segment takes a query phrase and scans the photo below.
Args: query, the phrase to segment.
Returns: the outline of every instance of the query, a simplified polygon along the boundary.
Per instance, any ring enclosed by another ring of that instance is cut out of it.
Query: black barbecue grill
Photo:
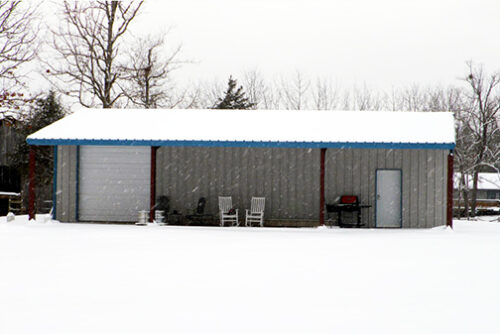
[[[326,210],[328,218],[335,213],[337,213],[337,222],[338,226],[343,227],[360,227],[365,225],[361,223],[361,209],[371,207],[370,205],[360,204],[358,196],[352,195],[343,195],[338,197],[335,202],[330,204],[326,204]],[[356,222],[352,221],[348,222],[342,222],[342,212],[350,212],[356,214]]]

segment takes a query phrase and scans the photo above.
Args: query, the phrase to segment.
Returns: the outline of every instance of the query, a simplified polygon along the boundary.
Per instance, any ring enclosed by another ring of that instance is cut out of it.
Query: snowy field
[[[239,228],[151,226],[142,227],[117,225],[42,223],[27,223],[25,217],[17,217],[15,221],[7,223],[5,217],[0,217],[0,333],[234,333],[500,333],[500,222],[455,222],[455,230],[442,228],[413,230]]]

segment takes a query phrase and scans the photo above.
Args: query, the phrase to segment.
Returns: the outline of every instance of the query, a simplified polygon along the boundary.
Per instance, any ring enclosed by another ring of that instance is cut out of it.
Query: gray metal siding
[[[72,222],[76,221],[77,183],[77,146],[58,146],[57,172],[56,199],[57,206],[56,219],[65,222]]]
[[[319,175],[320,149],[238,148],[160,147],[157,156],[157,196],[166,195],[171,198],[171,207],[184,213],[194,209],[200,196],[207,197],[207,212],[217,213],[217,197],[221,195],[231,195],[235,206],[240,208],[240,217],[244,216],[244,209],[249,207],[251,196],[266,196],[265,219],[319,219]],[[373,206],[364,211],[362,217],[364,223],[371,227],[375,227],[375,174],[377,169],[390,168],[402,170],[402,205],[403,227],[418,228],[437,226],[445,224],[446,214],[447,150],[328,149],[326,153],[326,203],[331,202],[338,196],[344,194],[358,194],[362,202]],[[57,184],[57,219],[64,221],[74,221],[76,212],[76,146],[60,146],[59,150]]]
[[[358,195],[362,203],[371,205],[372,207],[363,211],[362,219],[366,226],[375,227],[375,175],[377,169],[402,169],[402,207],[403,227],[419,228],[424,227],[431,227],[445,224],[447,160],[448,151],[444,150],[386,150],[380,149],[374,150],[352,149],[354,150],[328,149],[326,157],[326,173],[325,177],[326,187],[326,203],[333,202],[338,195],[349,194]]]
[[[267,149],[243,148],[210,148],[188,147],[162,147],[158,149],[157,162],[157,195],[165,195],[170,197],[172,209],[186,212],[195,208],[198,198],[203,196],[207,198],[207,212],[218,213],[218,195],[232,195],[234,206],[240,208],[240,216],[243,217],[244,209],[249,207],[252,196],[266,196],[265,219],[286,219],[315,220],[319,219],[319,150],[299,149],[285,149],[271,148]]]

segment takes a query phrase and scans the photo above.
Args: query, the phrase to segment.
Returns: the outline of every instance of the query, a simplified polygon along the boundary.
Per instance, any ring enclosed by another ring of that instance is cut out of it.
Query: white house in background
[[[31,157],[34,162],[34,144],[55,146],[56,160],[54,201],[57,220],[69,222],[87,221],[132,222],[136,220],[138,210],[152,210],[159,196],[169,196],[172,207],[183,213],[193,209],[201,196],[207,199],[207,212],[217,213],[217,196],[232,196],[234,205],[241,209],[249,208],[251,196],[266,197],[265,223],[300,227],[303,222],[322,224],[325,220],[325,207],[340,195],[354,195],[367,207],[362,210],[361,219],[365,227],[393,227],[416,228],[451,224],[453,160],[452,151],[455,145],[454,114],[446,112],[292,111],[274,110],[161,110],[99,109],[78,111],[29,136],[27,140],[33,149]]]
[[[479,173],[478,182],[478,187],[477,198],[480,199],[492,200],[499,199],[500,201],[500,173]],[[455,191],[458,193],[456,194],[458,197],[459,183],[461,174],[456,172],[455,177]],[[473,180],[472,175],[466,175],[466,181],[470,190],[472,187]]]

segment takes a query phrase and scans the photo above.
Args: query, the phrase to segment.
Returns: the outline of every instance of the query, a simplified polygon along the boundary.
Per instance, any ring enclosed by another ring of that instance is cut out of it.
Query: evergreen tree
[[[256,104],[250,102],[248,98],[246,97],[242,86],[236,89],[237,83],[235,79],[234,80],[231,75],[229,78],[228,85],[224,98],[219,98],[215,105],[214,105],[213,109],[251,109],[255,108]]]
[[[21,177],[22,191],[26,193],[28,181],[29,153],[29,146],[26,142],[26,137],[31,134],[52,123],[65,116],[65,112],[54,92],[50,91],[45,97],[38,98],[24,118],[18,123],[17,130],[20,135],[20,140],[12,156],[14,167],[18,170]],[[43,146],[37,147],[36,154],[36,180],[35,180],[37,196],[38,200],[46,200],[51,199],[53,171],[54,153],[53,147]]]

